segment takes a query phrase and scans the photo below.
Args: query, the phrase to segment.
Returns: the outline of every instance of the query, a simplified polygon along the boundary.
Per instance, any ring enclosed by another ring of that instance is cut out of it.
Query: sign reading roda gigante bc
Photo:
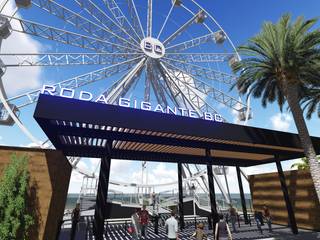
[[[223,119],[221,115],[208,112],[198,112],[192,109],[188,109],[180,107],[161,106],[160,104],[153,104],[149,102],[143,101],[139,101],[135,99],[133,100],[126,98],[119,98],[118,105],[124,107],[129,107],[142,110],[158,112],[162,113],[178,115],[187,117],[196,118],[200,118],[211,121],[218,122],[223,122]],[[60,97],[76,99],[84,101],[90,101],[99,103],[104,104],[108,104],[106,97],[103,95],[96,96],[92,93],[87,91],[82,91],[76,92],[76,89],[64,88],[60,88],[60,91],[57,91],[57,87],[53,85],[43,85],[41,92],[41,94],[45,94],[55,96],[60,96]]]

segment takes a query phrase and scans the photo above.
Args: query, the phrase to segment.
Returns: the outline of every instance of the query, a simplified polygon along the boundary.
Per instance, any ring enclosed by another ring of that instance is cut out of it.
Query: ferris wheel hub
[[[158,59],[164,56],[165,54],[165,48],[163,44],[157,39],[150,37],[146,37],[141,41],[140,46],[145,55],[152,58]]]

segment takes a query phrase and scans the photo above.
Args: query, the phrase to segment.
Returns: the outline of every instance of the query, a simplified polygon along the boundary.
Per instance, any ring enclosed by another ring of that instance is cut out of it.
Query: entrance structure
[[[45,95],[41,95],[37,104],[34,117],[56,148],[63,151],[66,156],[76,156],[101,158],[101,165],[95,213],[95,234],[97,239],[103,239],[104,221],[108,215],[107,198],[111,159],[125,159],[145,161],[157,161],[178,163],[178,171],[183,163],[204,164],[208,166],[208,176],[210,192],[211,211],[213,218],[216,213],[215,197],[212,170],[212,165],[234,166],[238,168],[238,175],[240,190],[242,189],[239,167],[246,167],[275,162],[277,167],[289,218],[289,222],[293,233],[298,233],[296,222],[280,162],[286,160],[303,157],[304,155],[298,135],[294,134],[264,129],[211,121],[206,120],[141,110],[98,103]],[[179,177],[179,203],[180,227],[184,227],[182,192],[182,178]],[[311,137],[318,155],[320,152],[320,138]],[[246,211],[243,191],[241,191],[244,215],[246,215]]]

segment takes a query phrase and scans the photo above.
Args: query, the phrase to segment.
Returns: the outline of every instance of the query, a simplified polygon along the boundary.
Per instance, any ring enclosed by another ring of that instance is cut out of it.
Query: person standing
[[[257,225],[257,227],[260,233],[263,234],[263,231],[261,225],[261,217],[258,211],[255,210],[254,213],[254,219]]]
[[[233,231],[233,232],[237,232],[236,226],[237,216],[237,212],[235,208],[231,205],[230,206],[229,211],[230,221],[232,225]]]
[[[218,223],[216,223],[215,230],[215,240],[232,240],[232,235],[228,225],[224,220],[224,218],[222,214],[219,214],[219,219],[220,219]]]
[[[143,207],[142,211],[141,211],[139,216],[140,216],[141,235],[141,236],[145,236],[143,237],[147,238],[147,234],[149,219],[149,214],[147,210],[146,211],[146,207],[144,204]]]
[[[207,235],[204,232],[204,227],[203,223],[201,223],[197,225],[197,229],[196,230],[191,237],[193,237],[197,240],[205,240],[207,239]]]
[[[175,218],[175,214],[172,210],[171,215],[171,217],[167,219],[165,223],[165,227],[167,234],[168,239],[171,240],[178,240],[178,223],[176,219]]]
[[[71,235],[70,239],[73,240],[75,239],[76,232],[78,223],[80,219],[80,203],[77,203],[75,208],[73,210],[71,215],[72,223],[71,231]]]
[[[131,219],[134,231],[133,234],[134,239],[140,239],[141,235],[141,229],[139,221],[139,210],[141,209],[135,209],[135,211],[133,215],[132,213]]]
[[[272,232],[272,227],[271,216],[269,208],[265,205],[263,208],[263,216],[268,226],[269,230],[269,232]]]

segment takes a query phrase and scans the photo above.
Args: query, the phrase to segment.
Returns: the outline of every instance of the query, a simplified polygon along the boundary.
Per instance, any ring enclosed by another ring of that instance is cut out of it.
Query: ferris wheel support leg
[[[104,236],[104,221],[108,216],[107,201],[108,189],[110,172],[111,162],[111,149],[112,147],[111,142],[106,144],[108,144],[108,151],[105,157],[101,158],[101,166],[100,170],[98,187],[97,194],[95,211],[94,218],[94,229],[95,239],[99,240],[103,240],[104,239],[103,234]]]
[[[230,193],[228,181],[227,176],[225,169],[225,166],[223,166],[223,173],[225,180],[227,191],[230,203],[231,205],[232,203],[232,201]]]
[[[230,200],[227,193],[222,184],[220,180],[216,174],[214,173],[213,172],[213,177],[217,184],[224,198],[228,205],[230,204]]]
[[[237,166],[236,169],[238,181],[240,194],[241,201],[242,207],[245,223],[246,224],[248,224],[249,223],[248,218],[247,212],[246,203],[243,187],[241,176],[241,172],[240,167]]]
[[[182,174],[182,163],[178,163],[178,179],[179,197],[179,212],[180,224],[180,228],[182,231],[185,227],[184,220],[184,214],[183,194],[182,177],[183,177]]]
[[[213,175],[212,162],[211,164],[210,159],[208,159],[207,167],[207,171],[209,188],[210,205],[211,209],[211,219],[212,221],[209,227],[209,229],[215,229],[215,225],[218,219],[217,218],[217,210],[215,194],[214,182]],[[207,149],[206,151],[206,155],[208,158],[212,158],[211,157],[210,149]]]

